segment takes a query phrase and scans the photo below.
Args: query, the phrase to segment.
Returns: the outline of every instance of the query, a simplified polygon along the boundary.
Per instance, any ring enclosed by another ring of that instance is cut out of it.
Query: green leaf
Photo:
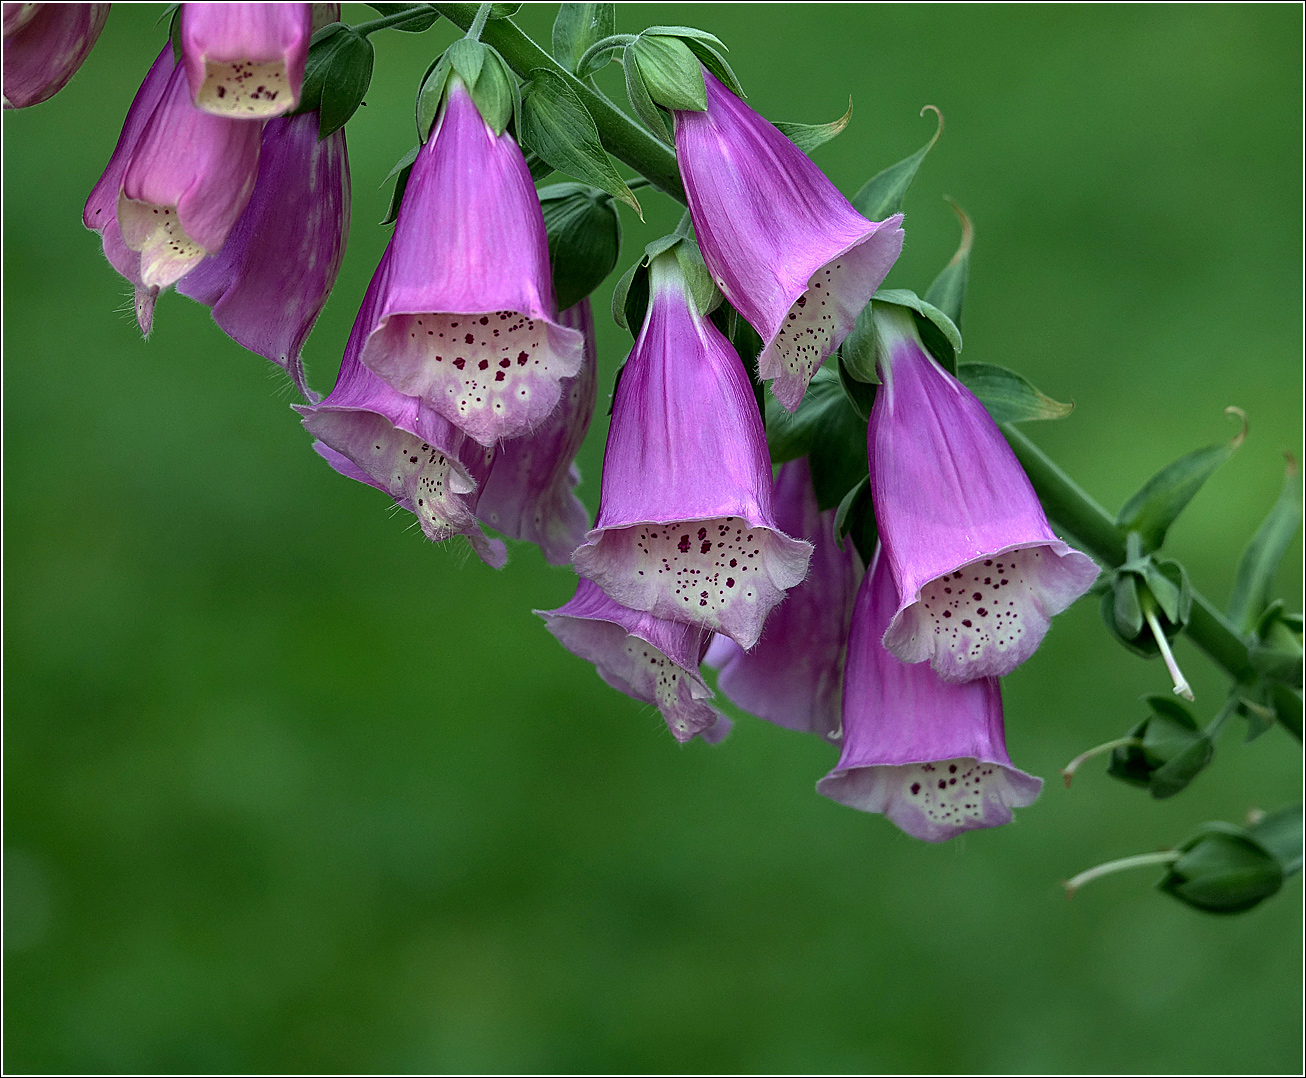
[[[1289,876],[1301,870],[1303,862],[1303,817],[1301,805],[1295,805],[1265,816],[1248,828],[1248,833],[1278,860],[1284,875]]]
[[[391,224],[396,220],[410,174],[421,146],[419,146],[413,148],[400,159],[387,175],[380,186],[384,187],[391,179],[395,179],[395,183],[386,215],[380,224],[384,225]]]
[[[440,17],[437,11],[429,9],[429,17],[422,19],[414,18],[413,21],[394,25],[389,28],[405,32],[420,33],[430,28]],[[372,3],[367,5],[386,17],[408,10],[416,11],[423,8],[431,8],[428,4]]]
[[[915,153],[875,175],[851,198],[852,205],[867,218],[878,221],[899,212],[906,193],[914,179],[923,160],[939,139],[943,129],[943,116],[935,106],[927,105],[921,111],[922,117],[927,111],[933,111],[937,118],[936,131],[929,141]]]
[[[1274,573],[1302,524],[1302,479],[1295,459],[1289,457],[1282,490],[1279,498],[1242,554],[1228,609],[1229,619],[1240,632],[1245,634],[1251,629],[1268,605]]]
[[[1206,824],[1198,834],[1181,846],[1182,856],[1172,864],[1158,887],[1185,903],[1208,912],[1235,913],[1251,908],[1280,889],[1283,879],[1283,870],[1277,858],[1254,838],[1247,830],[1216,822]]]
[[[873,302],[893,304],[909,308],[913,313],[915,322],[923,344],[933,357],[951,373],[956,374],[957,368],[956,356],[962,349],[962,337],[956,326],[946,314],[911,291],[903,289],[882,289],[872,296]]]
[[[531,80],[523,93],[521,122],[519,132],[522,144],[530,148],[555,169],[607,192],[627,204],[643,219],[641,205],[621,177],[601,144],[596,124],[586,107],[562,76],[543,67],[531,71]]]
[[[828,366],[817,370],[798,409],[790,414],[770,395],[766,401],[766,419],[768,442],[773,462],[777,464],[804,455],[808,455],[819,506],[822,510],[836,508],[849,490],[867,475],[867,422],[860,417],[844,392],[838,373]]]
[[[552,50],[555,58],[569,73],[576,74],[579,61],[589,48],[604,38],[614,35],[616,31],[616,5],[612,3],[562,3],[552,29]]]
[[[1169,760],[1152,774],[1149,787],[1151,795],[1158,799],[1168,798],[1182,791],[1212,760],[1214,753],[1214,746],[1210,738],[1203,735],[1197,738],[1183,751]]]
[[[860,382],[874,385],[880,383],[877,367],[878,349],[873,304],[868,303],[862,310],[840,348],[841,372],[845,369],[850,377]]]
[[[581,184],[563,183],[540,189],[539,194],[546,230],[555,292],[559,309],[565,309],[579,302],[601,284],[615,266],[620,254],[621,231],[619,219],[612,198],[601,190]]]
[[[313,37],[306,69],[299,111],[317,108],[319,112],[319,138],[324,138],[344,126],[361,104],[370,84],[374,58],[373,47],[366,37],[339,23],[333,23],[319,30]]]
[[[992,417],[998,424],[1064,418],[1073,410],[1073,405],[1058,402],[1046,396],[1020,375],[1000,366],[982,363],[964,363],[957,366],[957,376],[981,401]]]
[[[774,124],[782,133],[807,154],[841,134],[850,122],[853,111],[853,102],[850,96],[847,110],[843,116],[826,124],[808,124],[792,122],[778,121]]]
[[[643,256],[624,273],[614,288],[612,299],[612,316],[618,326],[630,333],[632,337],[637,337],[643,322],[649,298],[648,263],[647,256]]]
[[[1281,725],[1291,733],[1300,742],[1303,736],[1303,698],[1302,691],[1282,682],[1272,681],[1267,684],[1268,694],[1276,716]]]
[[[706,91],[699,61],[686,44],[677,38],[645,32],[626,48],[626,62],[637,64],[648,93],[654,103],[670,110],[706,111]]]
[[[851,404],[863,420],[868,419],[875,400],[877,383],[871,383],[859,378],[851,372],[841,350],[837,354],[837,367],[842,387]]]
[[[522,3],[492,3],[488,18],[494,20],[509,18],[517,14],[523,5]]]
[[[1144,551],[1156,550],[1161,546],[1169,527],[1216,469],[1233,455],[1245,435],[1245,424],[1243,431],[1230,442],[1201,448],[1183,456],[1157,473],[1124,504],[1116,521],[1123,531],[1137,531]]]
[[[960,330],[962,325],[962,312],[968,280],[968,263],[974,235],[973,225],[969,217],[955,201],[945,196],[961,223],[962,235],[959,247],[948,264],[935,279],[924,298],[944,312]]]
[[[869,486],[869,475],[850,490],[839,504],[834,521],[834,532],[836,540],[842,545],[845,536],[850,537],[864,565],[869,566],[878,540],[878,531]]]
[[[638,63],[632,54],[631,49],[627,47],[622,63],[628,98],[633,109],[637,116],[655,137],[669,145],[674,143],[662,114],[654,103]]]

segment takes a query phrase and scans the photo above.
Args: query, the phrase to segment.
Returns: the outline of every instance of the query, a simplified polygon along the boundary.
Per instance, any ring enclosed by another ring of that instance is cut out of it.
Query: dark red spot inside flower
[[[489,365],[489,361],[484,359],[478,362],[478,369],[482,370],[486,370]]]
[[[911,793],[914,795],[919,795],[921,788],[921,784],[919,782],[911,784]]]
[[[459,357],[454,360],[454,365],[460,370],[464,369],[466,362],[465,358]]]
[[[517,361],[519,365],[525,365],[529,359],[529,353],[523,351],[518,354]]]
[[[683,553],[687,553],[690,548],[690,538],[688,534],[684,534],[680,539],[678,543],[678,549]]]

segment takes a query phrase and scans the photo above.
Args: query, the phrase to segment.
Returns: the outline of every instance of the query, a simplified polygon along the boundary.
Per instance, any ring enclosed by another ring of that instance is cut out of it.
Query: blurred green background
[[[1251,914],[1219,920],[1154,893],[1150,871],[1102,880],[1067,903],[1057,881],[1100,860],[1174,844],[1196,824],[1298,799],[1300,748],[1279,730],[1246,747],[1231,723],[1214,764],[1184,795],[1159,803],[1088,766],[1067,792],[1057,768],[1140,718],[1139,694],[1168,687],[1164,671],[1111,643],[1090,600],[1061,617],[1038,655],[1006,681],[1009,747],[1017,764],[1050,780],[1015,825],[929,847],[813,793],[835,750],[745,716],[725,745],[677,747],[655,711],[615,693],[555,643],[532,612],[568,599],[574,579],[520,544],[499,574],[459,550],[433,546],[376,491],[338,477],[310,451],[285,380],[220,334],[203,307],[165,295],[150,342],[140,342],[126,290],[78,219],[83,200],[108,158],[132,95],[164,37],[157,5],[118,5],[83,71],[51,102],[4,116],[5,576],[5,1060],[8,1071],[1297,1071],[1300,1066],[1300,878]],[[824,122],[856,104],[852,127],[815,157],[845,192],[922,144],[934,128],[921,105],[940,106],[948,128],[907,199],[907,247],[888,283],[923,290],[957,242],[946,192],[977,222],[964,358],[1012,365],[1077,412],[1027,431],[1110,508],[1177,454],[1232,434],[1224,405],[1247,410],[1251,436],[1170,533],[1198,588],[1223,602],[1238,552],[1278,493],[1284,451],[1301,449],[1301,10],[1296,6],[1012,7],[622,4],[618,29],[687,22],[722,36],[754,107],[774,119]],[[421,36],[382,32],[368,104],[349,125],[355,222],[343,274],[306,353],[313,383],[329,390],[352,316],[385,242],[383,176],[413,143],[412,96],[426,61],[454,35],[446,23]],[[649,193],[647,226],[626,214],[626,257],[673,225],[679,210]],[[605,315],[610,282],[597,296],[604,393],[630,341]],[[1184,640],[1178,653],[1209,716],[1225,682]],[[606,423],[602,403],[581,462],[593,510]],[[1280,571],[1280,592],[1300,604],[1299,542]],[[519,21],[544,41],[556,7],[528,4]]]

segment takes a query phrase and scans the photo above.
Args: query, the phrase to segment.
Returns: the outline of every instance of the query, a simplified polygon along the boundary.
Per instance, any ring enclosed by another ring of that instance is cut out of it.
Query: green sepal
[[[180,3],[174,3],[167,6],[158,21],[161,21],[164,16],[169,17],[169,38],[172,48],[174,63],[178,64],[182,63],[182,47],[180,29]]]
[[[400,159],[390,171],[379,186],[384,187],[391,179],[395,180],[387,212],[380,224],[384,226],[392,223],[396,220],[411,171],[421,147],[417,146],[413,148]]]
[[[769,394],[766,401],[766,420],[768,443],[772,461],[778,464],[804,455],[808,456],[819,508],[823,510],[836,508],[848,492],[868,473],[867,452],[867,422],[859,415],[845,393],[838,373],[828,365],[816,371],[797,410],[790,414]]]
[[[519,117],[521,112],[520,88],[512,71],[495,49],[485,45],[486,51],[478,78],[471,90],[471,96],[483,119],[496,135],[501,135],[515,116]]]
[[[928,109],[933,111],[937,118],[936,131],[928,142],[913,154],[873,176],[851,199],[852,205],[867,218],[878,221],[900,211],[906,193],[914,179],[923,160],[937,142],[943,130],[943,116],[935,106],[927,105],[921,111],[922,117]]]
[[[369,40],[344,24],[337,22],[320,28],[311,39],[299,104],[295,110],[295,114],[317,110],[319,114],[319,140],[344,126],[361,104],[370,85],[374,59],[374,50]]]
[[[1192,604],[1192,589],[1185,570],[1179,562],[1138,553],[1137,540],[1132,534],[1128,541],[1131,558],[1108,575],[1109,587],[1103,594],[1101,608],[1103,619],[1112,635],[1134,653],[1147,658],[1159,655],[1159,648],[1144,616],[1146,609],[1152,609],[1166,638],[1173,640],[1189,622]]]
[[[646,256],[641,256],[618,280],[612,294],[612,317],[618,326],[630,333],[632,337],[637,337],[646,311],[649,298],[648,265]]]
[[[945,313],[910,290],[902,289],[882,289],[873,295],[871,307],[875,303],[893,304],[906,307],[912,311],[919,335],[926,349],[949,373],[957,374],[957,354],[962,351],[962,337],[956,326]]]
[[[947,314],[960,331],[962,325],[962,313],[968,281],[968,264],[974,236],[973,224],[962,208],[953,199],[944,196],[961,222],[962,236],[958,248],[949,262],[932,283],[924,298]]]
[[[1207,446],[1189,453],[1168,465],[1151,478],[1122,506],[1116,522],[1123,531],[1138,532],[1144,552],[1156,550],[1162,545],[1169,527],[1218,467],[1229,459],[1240,445],[1246,432],[1245,419],[1243,430],[1230,442]]]
[[[463,37],[453,42],[444,53],[449,59],[453,72],[459,76],[470,92],[477,82],[484,66],[489,47],[481,41],[467,37]]]
[[[708,316],[719,306],[723,298],[706,265],[695,239],[690,235],[681,238],[675,248],[675,254],[689,289],[691,298],[701,315]]]
[[[643,33],[668,36],[680,40],[710,72],[740,99],[747,98],[735,73],[725,58],[726,46],[714,35],[696,28],[681,26],[654,26],[646,29]]]
[[[675,145],[663,115],[654,103],[638,63],[631,54],[631,50],[628,45],[622,59],[622,64],[628,99],[636,115],[654,136],[668,145]]]
[[[844,537],[850,537],[864,565],[869,567],[878,541],[878,529],[873,509],[868,476],[866,476],[845,495],[837,508],[834,521],[834,534],[836,540],[842,548]]]
[[[1210,737],[1203,734],[1183,751],[1169,760],[1152,774],[1149,789],[1153,798],[1164,799],[1179,793],[1210,763],[1214,755],[1214,745]]]
[[[1279,862],[1285,876],[1290,876],[1301,870],[1303,863],[1303,821],[1302,806],[1298,804],[1265,815],[1247,829],[1251,837],[1272,854]]]
[[[554,286],[558,308],[564,310],[591,294],[611,272],[619,258],[621,239],[620,221],[612,198],[602,190],[578,183],[562,183],[542,188],[538,191],[546,229]]]
[[[1263,677],[1284,683],[1298,689],[1302,689],[1303,643],[1300,615],[1286,615],[1283,611],[1283,600],[1277,600],[1265,610],[1255,628],[1249,648],[1249,658],[1253,669]]]
[[[1228,618],[1241,633],[1249,632],[1269,603],[1269,596],[1274,574],[1302,523],[1302,480],[1296,461],[1289,456],[1280,496],[1241,556],[1228,609]]]
[[[439,13],[427,4],[373,3],[367,5],[386,17],[408,10],[428,9],[428,17],[423,19],[415,17],[413,21],[397,24],[389,28],[404,32],[419,33],[429,29],[440,17]]]
[[[1128,732],[1127,736],[1137,740],[1137,744],[1120,746],[1112,750],[1107,770],[1108,775],[1134,785],[1149,788],[1154,797],[1163,798],[1178,792],[1210,761],[1213,745],[1200,729],[1190,711],[1173,698],[1157,694],[1145,698],[1151,713]]]
[[[850,371],[841,350],[837,355],[837,369],[843,389],[854,408],[863,420],[868,420],[876,395],[876,383],[870,383],[859,378]]]
[[[992,417],[998,424],[1063,418],[1072,412],[1074,405],[1055,401],[1041,392],[1022,376],[1001,366],[983,363],[964,363],[957,366],[957,378],[978,397]]]
[[[813,150],[835,138],[845,130],[851,120],[853,112],[853,102],[850,96],[847,111],[839,118],[826,124],[808,124],[792,122],[778,121],[774,124],[779,130],[805,153],[810,155]]]
[[[625,63],[637,66],[649,96],[654,104],[670,110],[706,111],[706,90],[699,61],[687,44],[678,38],[650,32],[646,30],[627,46],[625,52]]]
[[[841,373],[846,369],[847,375],[860,382],[872,385],[881,384],[877,367],[878,349],[873,304],[868,303],[861,311],[848,335],[840,347]]]
[[[518,131],[522,145],[531,149],[556,170],[602,190],[626,203],[644,220],[640,204],[621,177],[601,144],[595,121],[583,103],[563,77],[548,69],[538,68],[531,71],[531,78],[522,95],[521,123]]]
[[[555,59],[570,73],[576,74],[579,61],[589,48],[604,38],[614,35],[616,31],[616,5],[612,3],[562,3],[552,28],[552,51]]]
[[[1181,855],[1168,869],[1158,888],[1194,908],[1213,913],[1237,913],[1251,908],[1280,889],[1285,873],[1280,859],[1258,839],[1253,831],[1220,822],[1204,824],[1198,832],[1179,847]]]

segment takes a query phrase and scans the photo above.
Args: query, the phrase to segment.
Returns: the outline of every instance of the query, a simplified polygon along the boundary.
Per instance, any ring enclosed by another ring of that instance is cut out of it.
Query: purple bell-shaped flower
[[[762,422],[746,371],[731,345],[697,308],[673,249],[653,258],[649,271],[650,294],[646,318],[617,385],[605,455],[598,522],[574,555],[575,566],[620,604],[664,618],[699,625],[728,635],[746,649],[756,643],[769,612],[806,574],[812,545],[784,534],[772,511],[771,468]]]
[[[180,32],[182,59],[193,102],[203,111],[232,119],[265,119],[291,112],[299,103],[311,33],[312,3],[185,3],[181,5]]]
[[[104,27],[111,5],[106,3],[4,3],[3,8],[3,105],[5,109],[26,107],[46,101],[66,85],[86,59]]]
[[[700,249],[714,280],[730,303],[751,323],[765,342],[758,361],[759,376],[771,380],[775,397],[789,412],[796,409],[814,372],[841,343],[899,255],[903,241],[900,214],[878,223],[865,219],[797,146],[704,68],[707,110],[674,112],[677,156]]]
[[[1010,823],[1013,808],[1026,807],[1038,797],[1043,781],[1014,767],[1006,751],[999,680],[984,678],[962,684],[944,682],[927,665],[902,663],[882,645],[882,637],[895,609],[897,594],[882,547],[859,588],[850,634],[844,679],[842,752],[836,767],[816,784],[818,792],[850,807],[884,815],[910,836],[937,843],[969,830]]]

